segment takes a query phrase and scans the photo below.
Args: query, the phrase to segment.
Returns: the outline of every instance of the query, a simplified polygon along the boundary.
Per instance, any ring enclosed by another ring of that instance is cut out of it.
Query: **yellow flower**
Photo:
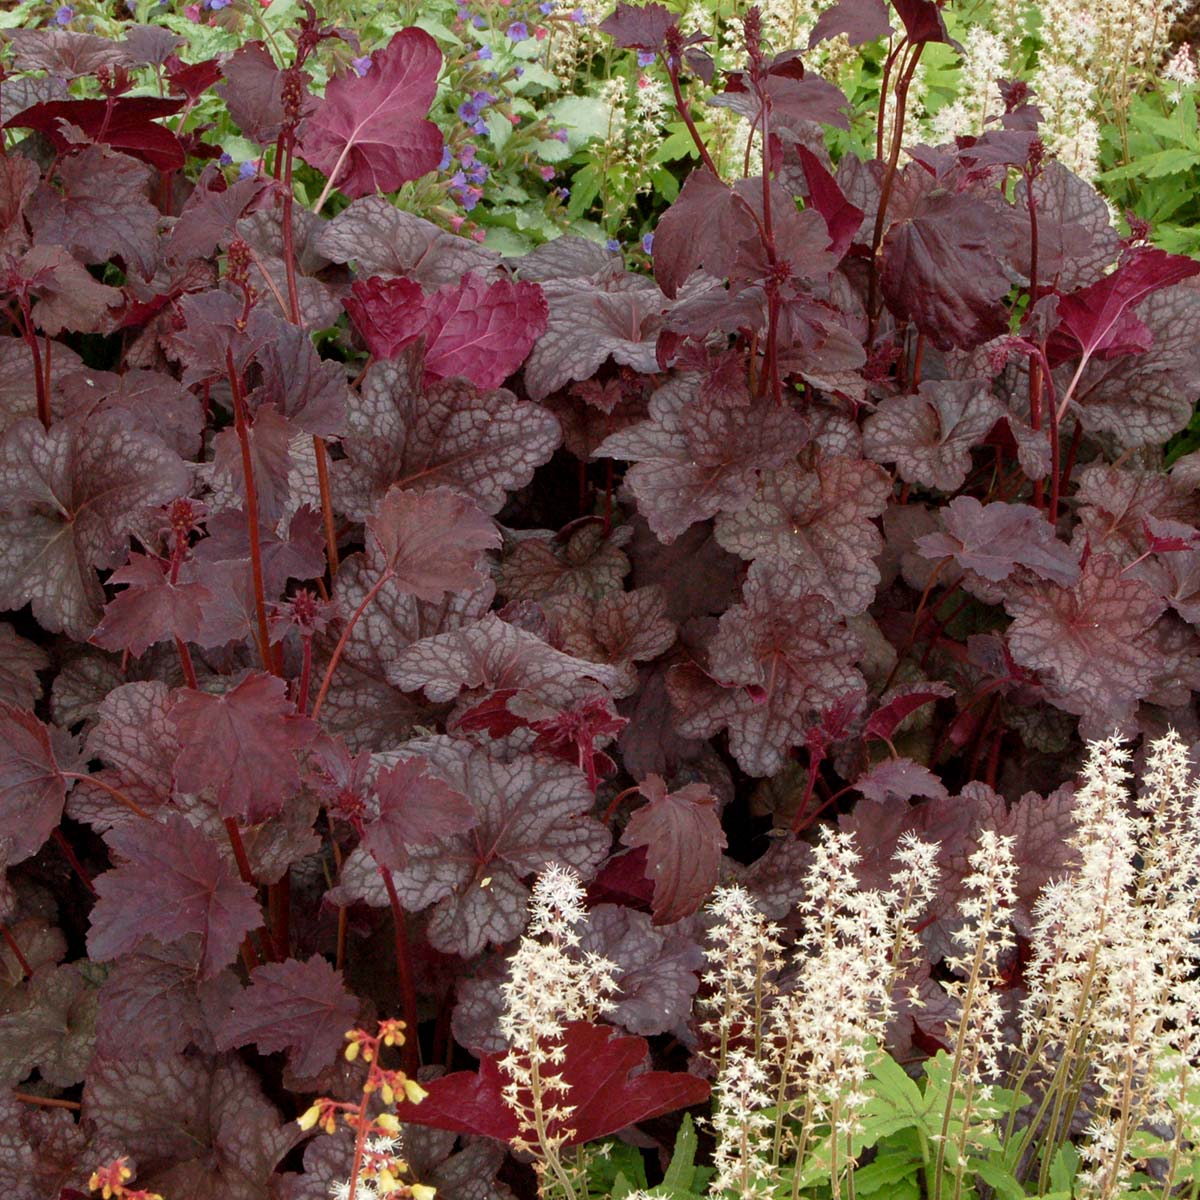
[[[311,1130],[317,1125],[321,1118],[321,1107],[317,1104],[312,1104],[297,1120],[297,1124],[305,1131]]]
[[[419,1103],[429,1094],[414,1080],[406,1078],[403,1084],[404,1091],[407,1098],[410,1102],[415,1104]]]
[[[420,1184],[415,1184],[411,1186],[411,1192],[412,1200],[433,1200],[436,1196],[436,1188],[428,1185]]]

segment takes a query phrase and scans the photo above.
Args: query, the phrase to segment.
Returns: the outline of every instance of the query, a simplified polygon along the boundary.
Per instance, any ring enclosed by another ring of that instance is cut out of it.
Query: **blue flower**
[[[75,13],[72,6],[64,4],[59,7],[56,12],[55,17],[56,22],[61,26],[66,26],[74,19]]]
[[[479,136],[486,136],[488,133],[488,128],[486,123],[481,117],[470,125],[472,132]]]
[[[476,56],[478,60],[488,61],[493,58],[493,52],[491,46],[482,46],[477,52]]]
[[[449,145],[444,145],[442,157],[438,167],[439,171],[446,171],[454,159]]]
[[[651,66],[655,62],[656,56],[653,51],[647,51],[639,50],[636,56],[638,66],[643,68]]]
[[[556,191],[561,200],[566,201],[570,196],[570,189],[567,187],[561,187]]]
[[[520,66],[514,66],[513,69],[513,73],[515,77],[520,78],[524,73],[524,68]]]
[[[460,153],[460,160],[464,166],[471,166],[475,161],[477,153],[477,147],[472,143],[466,143],[463,147]]]
[[[214,11],[226,8],[231,2],[231,0],[207,0],[207,5],[209,9]]]
[[[487,24],[486,19],[480,14],[476,14],[472,19],[472,23],[475,28],[481,30],[485,28]]]
[[[488,168],[484,163],[479,163],[467,171],[467,177],[472,183],[481,184],[488,180],[489,172]]]
[[[544,15],[548,15],[553,12],[555,6],[552,0],[542,0],[538,7],[540,12]]]
[[[654,237],[654,233],[648,233],[643,236],[641,243],[642,249],[648,255],[652,253]]]
[[[226,152],[222,152],[218,160],[221,166],[228,166],[232,164],[233,160],[231,155]]]
[[[621,242],[615,238],[609,238],[606,242],[606,249],[612,252],[618,252],[621,248]]]
[[[464,189],[468,186],[466,177],[463,171],[459,170],[450,178],[450,184],[452,188]]]
[[[492,93],[485,91],[477,91],[472,93],[471,101],[476,107],[480,111],[496,102],[496,98]]]
[[[239,165],[239,179],[244,180],[255,178],[258,173],[258,168],[256,163],[252,161],[247,161]]]
[[[362,77],[370,70],[372,61],[369,55],[353,58],[351,64],[357,75]]]
[[[567,143],[568,139],[568,134],[565,127],[561,127],[552,131],[551,136],[554,140],[557,140],[563,143]]]
[[[570,19],[575,23],[579,25],[586,25],[588,22],[588,18],[584,11],[580,8],[575,8],[570,15]]]
[[[460,20],[466,20],[470,15],[469,8],[464,4],[459,4],[457,7],[457,15]]]
[[[529,32],[526,23],[521,21],[515,21],[510,24],[506,31],[508,38],[515,42],[520,42],[529,38]]]
[[[461,103],[457,110],[457,114],[464,122],[469,123],[473,122],[478,116],[478,112],[474,103],[470,100],[466,100]]]

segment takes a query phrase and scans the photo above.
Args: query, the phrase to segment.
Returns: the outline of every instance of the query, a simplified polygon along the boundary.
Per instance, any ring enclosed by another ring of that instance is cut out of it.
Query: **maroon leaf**
[[[424,118],[434,97],[442,56],[432,36],[412,26],[395,34],[387,47],[372,54],[370,69],[361,77],[352,71],[338,74],[327,85],[325,97],[307,123],[300,149],[306,161],[329,177],[345,195],[356,199],[379,191],[390,192],[436,168],[442,153],[442,135],[437,126]]]
[[[697,679],[685,668],[674,668],[667,686],[680,717],[679,731],[689,736],[708,737],[724,726],[729,729],[731,751],[746,772],[760,776],[774,775],[784,764],[788,749],[803,744],[808,730],[838,698],[865,686],[854,664],[860,644],[823,598],[811,594],[784,564],[762,559],[751,565],[744,588],[742,603],[727,610],[708,646],[709,674]]]
[[[1043,581],[1012,590],[1004,602],[1014,619],[1006,635],[1013,658],[1019,665],[1038,671],[1050,686],[1055,702],[1069,711],[1089,713],[1096,724],[1118,724],[1129,719],[1138,700],[1148,694],[1163,656],[1150,631],[1165,608],[1165,602],[1140,581],[1122,573],[1119,563],[1107,555],[1091,554],[1077,583],[1068,589]]]
[[[862,223],[864,211],[849,202],[835,179],[816,156],[806,146],[798,145],[797,149],[808,191],[808,202],[819,211],[828,228],[831,253],[838,259],[844,256]],[[884,11],[884,7],[880,0],[868,0]],[[817,25],[828,15],[831,9],[823,13]]]
[[[305,962],[293,958],[277,963],[267,963],[252,973],[249,987],[241,991],[214,1033],[218,1049],[228,1049],[254,1043],[263,1055],[286,1049],[290,1068],[302,1077],[314,1075],[335,1060],[345,1047],[345,1034],[355,1023],[360,1002],[346,990],[340,971],[335,971],[325,959],[315,955]]]
[[[896,463],[897,472],[905,481],[945,491],[956,491],[966,479],[972,447],[981,442],[1006,411],[990,391],[987,382],[980,380],[922,382],[918,394],[887,397],[867,420],[863,433],[864,452],[878,461]]]
[[[927,767],[906,758],[888,758],[876,764],[854,782],[853,787],[866,798],[880,804],[906,801],[916,796],[931,797],[944,800],[948,794],[940,779]]]
[[[548,308],[541,288],[534,283],[501,279],[490,284],[480,276],[471,272],[456,285],[446,285],[426,301],[427,318],[423,331],[426,341],[424,365],[427,378],[465,377],[481,388],[497,387],[518,369],[547,326]]]
[[[1065,586],[1071,586],[1079,577],[1078,557],[1070,548],[1056,538],[1054,529],[1040,510],[1028,505],[995,502],[984,505],[971,496],[956,496],[940,513],[945,532],[928,534],[916,539],[917,550],[926,558],[952,557],[960,566],[994,583],[1008,578],[1017,566],[1027,567],[1040,577]]]
[[[49,731],[32,713],[22,711],[5,703],[0,703],[0,828],[11,842],[7,855],[8,864],[14,864],[34,855],[60,822],[66,793],[66,782],[57,762]]]
[[[973,195],[937,189],[930,192],[911,214],[891,225],[883,242],[880,281],[885,298],[898,319],[911,320],[939,349],[973,348],[1008,330],[1008,311],[1003,302],[1012,284],[998,256],[995,242],[1005,230],[996,207]],[[933,0],[913,0],[925,4],[937,14]],[[911,163],[909,171],[923,170]]]
[[[955,694],[954,689],[947,684],[934,681],[926,684],[916,684],[890,692],[884,702],[868,718],[863,730],[863,737],[890,741],[900,723],[908,716],[926,704]]]
[[[362,845],[383,867],[391,869],[403,867],[407,861],[409,848],[427,845],[441,838],[465,832],[476,825],[477,817],[474,809],[464,796],[436,777],[427,773],[428,764],[422,758],[399,758],[393,765],[378,769],[372,789],[379,811],[364,821]]]
[[[105,412],[88,419],[56,422],[48,432],[35,420],[19,420],[0,439],[0,608],[15,609],[29,601],[42,627],[85,640],[95,627],[104,595],[92,568],[112,567],[125,560],[128,534],[138,528],[146,510],[186,493],[189,481],[185,465],[157,439],[131,429],[127,413]]]
[[[560,1072],[573,1110],[568,1118],[551,1124],[550,1135],[565,1134],[565,1145],[582,1145],[652,1117],[705,1101],[710,1086],[703,1080],[689,1074],[658,1071],[635,1072],[647,1057],[647,1045],[642,1038],[615,1036],[610,1028],[579,1021],[568,1024],[564,1038],[565,1054]],[[506,1080],[493,1057],[481,1053],[479,1072],[458,1072],[426,1085],[427,1096],[416,1106],[404,1100],[395,1110],[400,1121],[511,1141],[518,1131],[517,1121],[501,1095]]]
[[[34,309],[34,323],[45,333],[55,337],[65,329],[78,332],[110,332],[112,327],[112,316],[109,310],[121,302],[121,293],[116,289],[96,281],[83,265],[62,247],[51,245],[33,245],[12,268],[9,278],[13,290],[25,290],[38,300]]]
[[[1059,299],[1057,336],[1047,349],[1061,361],[1069,352],[1065,347],[1075,342],[1085,359],[1095,355],[1131,353],[1146,349],[1149,343],[1140,339],[1146,327],[1140,323],[1130,324],[1131,310],[1150,294],[1200,273],[1200,263],[1186,256],[1169,254],[1161,249],[1142,246],[1129,251],[1116,270],[1094,283]]]
[[[221,72],[226,82],[216,90],[225,102],[230,115],[246,136],[262,146],[275,142],[286,120],[282,99],[284,74],[276,65],[270,52],[261,41],[251,41],[242,46],[221,65]]]
[[[863,460],[817,458],[809,467],[795,466],[763,475],[757,495],[745,509],[736,513],[721,512],[715,523],[716,540],[725,548],[745,558],[774,557],[790,564],[812,593],[825,597],[841,614],[849,615],[865,611],[873,599],[880,577],[876,563],[884,544],[873,522],[883,512],[892,496],[892,481],[881,469]]]
[[[716,810],[713,793],[704,784],[689,784],[674,792],[668,792],[665,781],[653,773],[639,785],[639,791],[650,802],[633,813],[621,837],[622,844],[632,847],[645,846],[647,851],[647,877],[654,880],[653,917],[655,925],[671,924],[698,910],[717,883],[722,853],[727,844]]]
[[[374,364],[349,419],[351,433],[345,440],[347,461],[334,469],[334,491],[343,511],[360,520],[392,486],[430,488],[446,485],[466,493],[488,514],[499,511],[509,490],[528,484],[536,467],[548,460],[561,439],[557,420],[542,407],[519,399],[505,389],[481,390],[464,379],[444,380],[422,389],[419,359],[409,354],[394,361]]]
[[[155,123],[157,119],[177,113],[183,106],[183,100],[120,96],[113,100],[111,110],[106,100],[92,99],[53,100],[34,105],[9,120],[4,127],[32,128],[48,137],[60,154],[69,154],[75,147],[63,132],[62,123],[82,129],[89,137],[144,162],[162,171],[178,170],[184,166],[186,159],[182,145],[175,133],[163,126]]]
[[[893,0],[893,5],[902,22],[909,41],[914,44],[926,42],[938,42],[956,45],[949,37],[940,9],[934,0]]]
[[[599,30],[611,37],[618,46],[656,52],[665,50],[665,36],[668,30],[677,24],[678,16],[661,4],[653,2],[641,5],[619,2],[614,12],[600,23]]]
[[[37,241],[61,245],[86,263],[102,263],[119,256],[129,268],[149,279],[157,265],[157,237],[158,211],[147,199],[152,174],[149,168],[128,155],[114,153],[102,146],[94,145],[66,159],[57,170],[57,188],[42,183],[29,217]]]
[[[681,377],[659,387],[650,401],[650,419],[611,436],[596,450],[596,457],[620,458],[633,463],[624,477],[652,530],[664,541],[672,540],[696,522],[721,512],[732,513],[745,508],[753,498],[759,471],[784,468],[806,438],[806,425],[792,409],[768,403],[748,406],[724,405],[701,397],[698,379]]]
[[[312,741],[317,727],[309,718],[298,716],[282,679],[256,671],[219,697],[188,689],[179,694],[169,714],[183,747],[173,766],[177,787],[194,792],[213,787],[222,816],[238,817],[253,825],[281,811],[285,798],[299,789],[300,777],[294,754]]]
[[[93,74],[102,68],[130,65],[129,53],[125,46],[106,37],[56,28],[37,29],[19,28],[9,33],[14,50],[13,66],[19,71],[45,71],[51,75],[66,79]]]
[[[211,978],[235,958],[244,935],[261,925],[262,915],[253,888],[239,879],[232,865],[223,859],[216,843],[179,815],[170,815],[165,822],[142,820],[111,830],[107,836],[110,847],[121,857],[121,865],[98,876],[94,882],[98,898],[92,909],[88,942],[89,956],[101,962],[133,950],[144,937],[155,937],[169,944],[191,934],[201,935],[201,978]]]
[[[7,1002],[8,1011],[0,1015],[0,1082],[14,1084],[21,1082],[35,1067],[42,1081],[54,1087],[70,1087],[83,1080],[92,1055],[97,1002],[96,989],[86,981],[77,962],[37,970],[19,995]]]
[[[530,751],[545,753],[576,765],[584,773],[591,791],[595,794],[601,777],[614,773],[617,765],[608,755],[597,749],[596,741],[607,742],[625,727],[627,720],[616,713],[608,696],[592,695],[562,712],[529,722],[529,727],[537,733]]]
[[[399,589],[424,600],[437,601],[444,593],[471,591],[483,582],[477,568],[482,551],[498,548],[501,538],[493,522],[468,500],[444,487],[418,493],[398,487],[391,489],[366,521],[369,537]]]
[[[185,642],[197,640],[201,630],[201,609],[213,596],[204,584],[193,582],[172,582],[168,565],[148,556],[134,553],[127,564],[111,574],[109,583],[127,585],[105,608],[104,616],[91,638],[94,644],[110,650],[126,650],[137,658],[152,645],[169,638],[177,638]]]
[[[421,755],[430,762],[430,770],[471,803],[478,822],[472,829],[410,848],[407,864],[393,873],[395,888],[405,909],[414,912],[435,904],[428,926],[430,944],[444,952],[473,957],[487,946],[512,940],[524,926],[529,890],[524,881],[553,861],[574,867],[587,880],[608,852],[611,840],[607,828],[591,816],[594,799],[582,775],[572,766],[556,759],[525,754],[507,763],[464,741],[442,736],[407,742],[402,753]],[[389,902],[374,860],[361,848],[347,857],[334,899],[340,903],[360,897],[383,907]]]
[[[25,710],[32,710],[42,695],[43,689],[38,674],[50,665],[48,656],[42,648],[19,636],[9,624],[0,624],[0,702]]]
[[[339,436],[344,432],[348,388],[343,367],[338,363],[320,359],[306,330],[284,321],[274,323],[274,335],[257,351],[256,359],[264,380],[248,397],[248,403],[256,410],[269,403],[294,427],[316,436],[329,437]]]
[[[385,279],[377,276],[356,280],[343,303],[355,326],[363,337],[371,354],[378,360],[392,359],[420,336],[426,324],[425,297],[419,284],[408,278]]]
[[[889,19],[887,7],[883,0],[839,0],[821,12],[810,34],[808,45],[810,50],[821,42],[845,34],[850,46],[857,46],[886,37],[893,32]]]
[[[235,1056],[170,1055],[159,1053],[127,1061],[104,1058],[94,1061],[83,1092],[84,1121],[95,1128],[104,1146],[119,1147],[137,1162],[139,1187],[159,1189],[161,1194],[186,1195],[191,1200],[259,1200],[269,1192],[277,1164],[305,1136],[294,1121],[285,1121],[263,1095],[256,1075]]]

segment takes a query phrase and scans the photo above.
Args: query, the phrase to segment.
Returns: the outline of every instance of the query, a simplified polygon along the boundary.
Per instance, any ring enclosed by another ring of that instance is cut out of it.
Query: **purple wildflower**
[[[453,160],[453,155],[449,145],[444,145],[442,157],[438,167],[438,171],[444,171],[448,169]]]
[[[654,237],[654,233],[648,233],[643,236],[641,243],[642,249],[648,255],[652,253]]]
[[[556,191],[561,200],[566,201],[570,196],[570,189],[567,187],[561,187]]]
[[[466,143],[463,147],[460,153],[460,160],[464,166],[470,166],[475,162],[477,153],[477,148],[475,144],[471,143]]]
[[[515,21],[508,26],[506,33],[509,39],[515,42],[519,42],[529,38],[529,32],[526,23],[522,21]]]
[[[64,4],[59,7],[56,12],[55,17],[56,22],[61,26],[66,26],[74,19],[75,13],[72,6]]]
[[[652,51],[647,51],[639,50],[636,56],[638,66],[643,68],[651,66],[655,62],[656,54]]]
[[[552,0],[542,0],[538,7],[540,12],[544,15],[548,15],[553,12],[555,6]]]
[[[351,64],[357,75],[362,77],[370,70],[372,61],[370,55],[365,55],[360,57],[356,57],[351,60]]]
[[[570,19],[578,25],[586,25],[588,22],[588,18],[584,11],[580,8],[575,8],[570,15]]]
[[[621,248],[621,242],[615,238],[609,238],[606,242],[606,249],[611,252],[619,252]]]
[[[221,166],[227,166],[232,165],[233,160],[231,155],[226,152],[222,152],[219,157],[219,162]]]
[[[240,164],[239,169],[239,179],[244,180],[250,179],[256,177],[258,173],[258,168],[256,163],[252,161],[248,161]]]
[[[472,23],[475,28],[481,30],[485,28],[487,24],[486,19],[480,14],[476,14],[472,19]]]
[[[485,45],[478,50],[476,56],[478,60],[489,61],[493,58],[493,52],[491,47]]]
[[[554,140],[557,140],[563,143],[567,143],[568,139],[568,134],[565,127],[561,127],[552,131],[551,136]]]

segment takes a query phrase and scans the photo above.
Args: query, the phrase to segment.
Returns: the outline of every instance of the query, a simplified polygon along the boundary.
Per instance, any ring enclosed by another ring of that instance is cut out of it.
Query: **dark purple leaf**
[[[67,785],[57,760],[49,729],[31,713],[0,703],[0,828],[11,842],[6,856],[10,866],[35,854],[60,822]]]
[[[715,797],[703,784],[691,784],[670,793],[661,776],[651,774],[638,787],[648,803],[634,812],[621,836],[621,843],[630,847],[645,846],[647,851],[647,877],[654,880],[653,917],[655,925],[671,924],[698,910],[710,894],[718,879],[721,855],[727,844],[715,806]]]
[[[614,12],[600,23],[599,30],[611,37],[618,46],[650,52],[665,51],[665,36],[668,30],[677,24],[678,16],[660,3],[637,5],[619,2]]]
[[[98,897],[92,909],[88,942],[89,956],[101,962],[132,951],[144,937],[155,937],[168,944],[195,933],[201,937],[200,977],[210,979],[235,958],[244,936],[263,922],[253,887],[238,879],[235,868],[223,858],[216,844],[181,816],[172,814],[165,822],[142,820],[108,831],[109,846],[120,856],[120,865],[96,877],[94,883]]]
[[[250,976],[250,986],[238,993],[231,1010],[222,1017],[215,1031],[216,1047],[225,1050],[254,1043],[263,1055],[286,1049],[290,1068],[302,1076],[315,1074],[334,1060],[345,1047],[345,1034],[355,1023],[360,1002],[345,989],[340,970],[336,972],[325,959],[315,955],[306,961],[293,958],[277,963],[265,963]]]
[[[247,675],[237,686],[217,697],[188,689],[179,694],[169,714],[183,747],[174,764],[174,778],[179,789],[194,792],[213,787],[222,816],[238,817],[253,825],[280,811],[287,796],[299,789],[300,778],[295,755],[312,741],[317,728],[311,720],[296,713],[283,680],[260,672]]]
[[[838,0],[820,14],[810,34],[808,45],[810,50],[823,41],[845,34],[851,47],[885,38],[893,32],[888,15],[887,5],[881,0]]]
[[[202,584],[194,582],[171,582],[169,565],[146,555],[132,554],[128,563],[110,575],[109,583],[127,585],[106,605],[103,618],[91,638],[94,644],[110,650],[125,650],[137,657],[154,644],[172,637],[187,642],[198,640],[201,626],[201,611],[205,603],[212,599],[212,593]]]
[[[401,758],[377,772],[371,789],[379,810],[364,821],[362,845],[385,868],[398,869],[406,864],[410,847],[427,845],[439,839],[468,831],[478,822],[475,810],[462,794],[455,791],[440,779],[427,773],[427,764],[420,758]]]

